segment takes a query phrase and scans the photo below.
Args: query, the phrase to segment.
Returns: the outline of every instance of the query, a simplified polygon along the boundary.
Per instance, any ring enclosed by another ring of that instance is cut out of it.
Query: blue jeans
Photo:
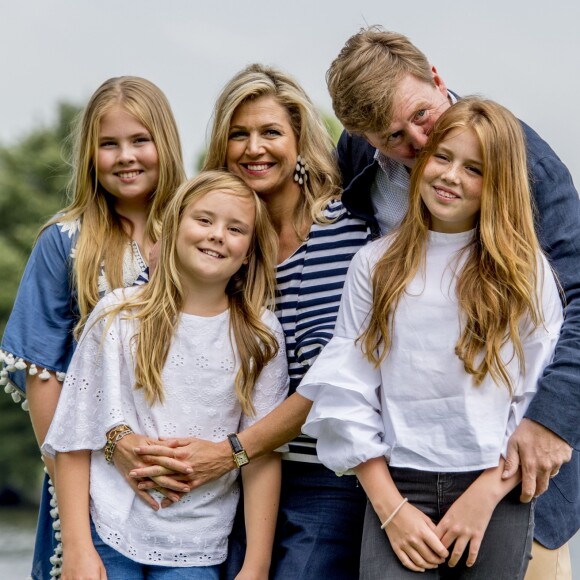
[[[134,561],[118,552],[108,545],[104,543],[96,531],[91,521],[91,531],[93,543],[102,561],[107,573],[108,580],[219,580],[219,565],[194,567],[171,567],[143,564]]]
[[[457,565],[453,569],[444,564],[435,569],[417,573],[404,567],[392,549],[386,533],[380,529],[380,522],[369,501],[366,509],[361,556],[361,580],[396,579],[415,579],[419,577],[432,579],[493,580],[523,579],[530,559],[533,534],[533,503],[524,504],[519,501],[520,490],[518,486],[496,506],[485,533],[475,565],[469,569],[465,564],[467,550]],[[426,472],[409,469],[390,467],[389,470],[399,491],[412,504],[438,523],[454,502],[482,472],[444,473]]]
[[[358,580],[359,556],[366,497],[355,476],[338,477],[322,465],[283,461],[281,499],[270,576],[274,580]],[[222,578],[233,579],[241,567],[245,552],[245,531],[243,517],[243,504],[241,500],[230,539],[228,557]]]

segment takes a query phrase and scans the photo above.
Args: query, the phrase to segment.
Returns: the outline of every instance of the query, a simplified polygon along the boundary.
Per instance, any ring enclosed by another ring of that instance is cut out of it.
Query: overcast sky
[[[204,146],[214,99],[230,77],[247,64],[258,61],[279,66],[296,77],[321,109],[332,110],[324,81],[325,71],[348,37],[367,24],[380,24],[409,36],[438,69],[447,86],[463,95],[477,93],[500,101],[539,132],[571,169],[577,188],[580,184],[580,154],[576,141],[580,132],[580,43],[578,30],[580,3],[576,0],[481,0],[395,1],[389,0],[299,0],[258,2],[249,0],[0,0],[0,143],[10,144],[40,123],[50,123],[59,99],[83,104],[100,83],[109,77],[127,74],[143,76],[158,84],[169,98],[178,122],[190,176],[195,159]]]

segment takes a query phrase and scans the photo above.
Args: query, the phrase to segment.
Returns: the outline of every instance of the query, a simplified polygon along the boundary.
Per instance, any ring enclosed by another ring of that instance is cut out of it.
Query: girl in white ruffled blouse
[[[227,545],[239,494],[235,471],[204,487],[186,491],[181,500],[156,511],[140,498],[119,472],[109,464],[115,444],[125,433],[138,432],[157,440],[161,437],[197,436],[218,441],[264,416],[287,396],[288,380],[283,334],[274,314],[266,308],[273,296],[276,238],[262,203],[244,182],[226,171],[205,172],[181,186],[167,208],[163,224],[160,262],[148,285],[114,291],[99,302],[88,321],[68,371],[54,419],[42,450],[56,457],[57,475],[56,488],[60,507],[63,549],[62,578],[85,578],[218,578],[219,564],[226,559]],[[279,496],[280,463],[276,453],[242,467],[249,551],[238,578],[267,579]],[[163,496],[153,489],[152,494],[161,507]]]
[[[551,269],[541,252],[534,229],[523,136],[519,121],[503,107],[486,99],[470,98],[461,100],[442,115],[412,173],[409,212],[397,231],[359,250],[349,269],[334,337],[304,379],[298,391],[316,401],[302,431],[318,439],[317,451],[322,462],[338,473],[355,472],[368,496],[361,559],[361,579],[415,577],[417,571],[434,578],[523,578],[529,558],[533,528],[533,506],[519,502],[518,477],[502,479],[507,441],[524,414],[543,369],[552,357],[562,321],[562,305]]]

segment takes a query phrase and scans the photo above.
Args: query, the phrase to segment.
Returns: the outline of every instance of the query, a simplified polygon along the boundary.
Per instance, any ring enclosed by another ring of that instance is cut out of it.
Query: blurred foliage
[[[343,127],[339,120],[332,114],[320,111],[321,116],[325,126],[331,137],[334,144],[336,145],[343,130]]]
[[[12,306],[23,270],[40,227],[61,208],[66,205],[66,188],[70,174],[68,160],[70,155],[69,138],[73,121],[80,109],[68,103],[60,103],[55,122],[51,125],[35,129],[11,146],[0,146],[0,213],[2,220],[0,231],[0,269],[2,280],[0,286],[0,333],[3,331]],[[18,490],[28,499],[34,499],[37,495],[42,475],[42,464],[28,414],[0,390],[0,490],[7,487]]]

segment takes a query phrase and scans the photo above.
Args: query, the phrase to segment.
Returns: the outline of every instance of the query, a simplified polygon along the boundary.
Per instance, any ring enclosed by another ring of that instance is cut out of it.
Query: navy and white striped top
[[[312,225],[308,238],[291,256],[277,267],[277,284],[276,313],[285,333],[290,381],[290,395],[294,392],[304,375],[333,334],[348,266],[355,253],[371,239],[370,230],[365,222],[350,215],[339,200],[330,203],[323,213],[333,223]],[[283,455],[284,459],[317,462],[314,440],[304,435],[289,444],[290,452]]]

